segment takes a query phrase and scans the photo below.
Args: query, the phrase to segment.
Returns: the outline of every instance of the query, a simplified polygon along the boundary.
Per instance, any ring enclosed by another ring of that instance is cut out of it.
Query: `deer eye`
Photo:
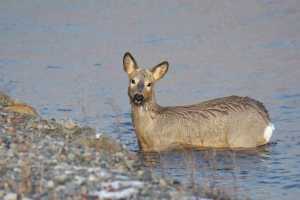
[[[137,82],[133,79],[131,79],[131,84],[135,84]]]
[[[151,87],[152,83],[148,83],[147,86],[147,87]]]

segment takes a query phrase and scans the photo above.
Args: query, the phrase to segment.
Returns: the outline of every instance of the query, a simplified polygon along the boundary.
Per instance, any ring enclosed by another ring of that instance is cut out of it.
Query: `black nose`
[[[140,94],[135,94],[134,96],[134,100],[135,102],[139,102],[139,103],[143,101],[144,100],[144,96]]]
[[[144,100],[144,96],[140,94],[135,94],[134,99],[138,101],[143,101]]]

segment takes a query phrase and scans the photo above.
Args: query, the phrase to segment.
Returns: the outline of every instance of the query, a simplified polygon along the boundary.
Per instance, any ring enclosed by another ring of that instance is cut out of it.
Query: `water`
[[[45,2],[32,0],[24,2],[13,0],[0,2],[0,89],[17,98],[25,101],[36,107],[41,115],[48,118],[72,118],[82,124],[96,127],[98,131],[107,133],[118,139],[136,152],[138,148],[131,124],[127,94],[127,78],[122,68],[122,57],[125,51],[131,51],[141,65],[148,67],[153,66],[163,60],[168,60],[171,65],[169,72],[156,88],[158,102],[163,105],[176,105],[193,103],[212,98],[234,94],[251,96],[264,102],[269,111],[276,128],[271,145],[249,152],[237,152],[208,150],[188,152],[172,152],[154,156],[149,163],[146,158],[145,165],[156,173],[188,184],[192,182],[211,185],[229,191],[234,197],[260,199],[296,199],[300,194],[300,48],[300,4],[298,0],[226,1],[101,1],[79,1],[74,2],[55,0]]]

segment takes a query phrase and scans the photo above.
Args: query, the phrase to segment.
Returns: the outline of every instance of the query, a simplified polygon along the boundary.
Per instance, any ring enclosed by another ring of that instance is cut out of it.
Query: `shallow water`
[[[13,0],[0,2],[0,89],[35,106],[43,117],[72,118],[84,125],[90,125],[118,139],[136,152],[138,148],[131,124],[127,94],[127,78],[121,66],[121,60],[124,52],[130,50],[141,65],[148,67],[152,66],[163,60],[168,60],[171,65],[169,72],[156,88],[158,102],[163,105],[176,105],[193,103],[212,98],[234,94],[251,96],[264,102],[269,111],[276,128],[271,145],[249,152],[238,152],[207,150],[202,151],[165,153],[151,158],[153,162],[144,163],[156,173],[189,184],[193,182],[214,186],[230,192],[234,197],[260,199],[296,199],[300,194],[300,66],[300,3],[296,0],[281,1],[277,0],[249,1],[173,1],[80,1],[72,2],[55,0],[42,3],[34,0],[23,2]]]

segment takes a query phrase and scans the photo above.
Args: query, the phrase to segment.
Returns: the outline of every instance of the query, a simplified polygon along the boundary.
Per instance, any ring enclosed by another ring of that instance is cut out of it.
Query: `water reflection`
[[[145,166],[153,168],[159,167],[162,165],[167,168],[171,168],[179,163],[183,163],[187,167],[191,167],[191,166],[199,168],[206,167],[213,170],[232,170],[238,167],[239,168],[249,167],[249,166],[258,164],[270,159],[271,151],[272,146],[276,145],[276,143],[271,143],[273,144],[263,146],[255,149],[239,150],[217,149],[209,148],[200,150],[198,149],[189,149],[175,150],[157,153],[158,152],[139,152]]]
[[[268,162],[271,158],[271,149],[275,144],[274,142],[273,144],[260,147],[256,149],[246,150],[227,150],[205,149],[201,150],[189,149],[156,153],[155,152],[147,153],[140,152],[140,156],[146,168],[158,175],[162,177],[170,178],[171,177],[188,187],[197,187],[201,188],[205,185],[211,188],[216,188],[230,194],[231,197],[247,198],[251,188],[246,186],[245,183],[251,181],[251,176],[261,176],[264,174],[256,174],[252,171],[261,172],[269,168]],[[261,179],[258,183],[269,183],[267,179]],[[273,181],[272,184],[277,183]]]

